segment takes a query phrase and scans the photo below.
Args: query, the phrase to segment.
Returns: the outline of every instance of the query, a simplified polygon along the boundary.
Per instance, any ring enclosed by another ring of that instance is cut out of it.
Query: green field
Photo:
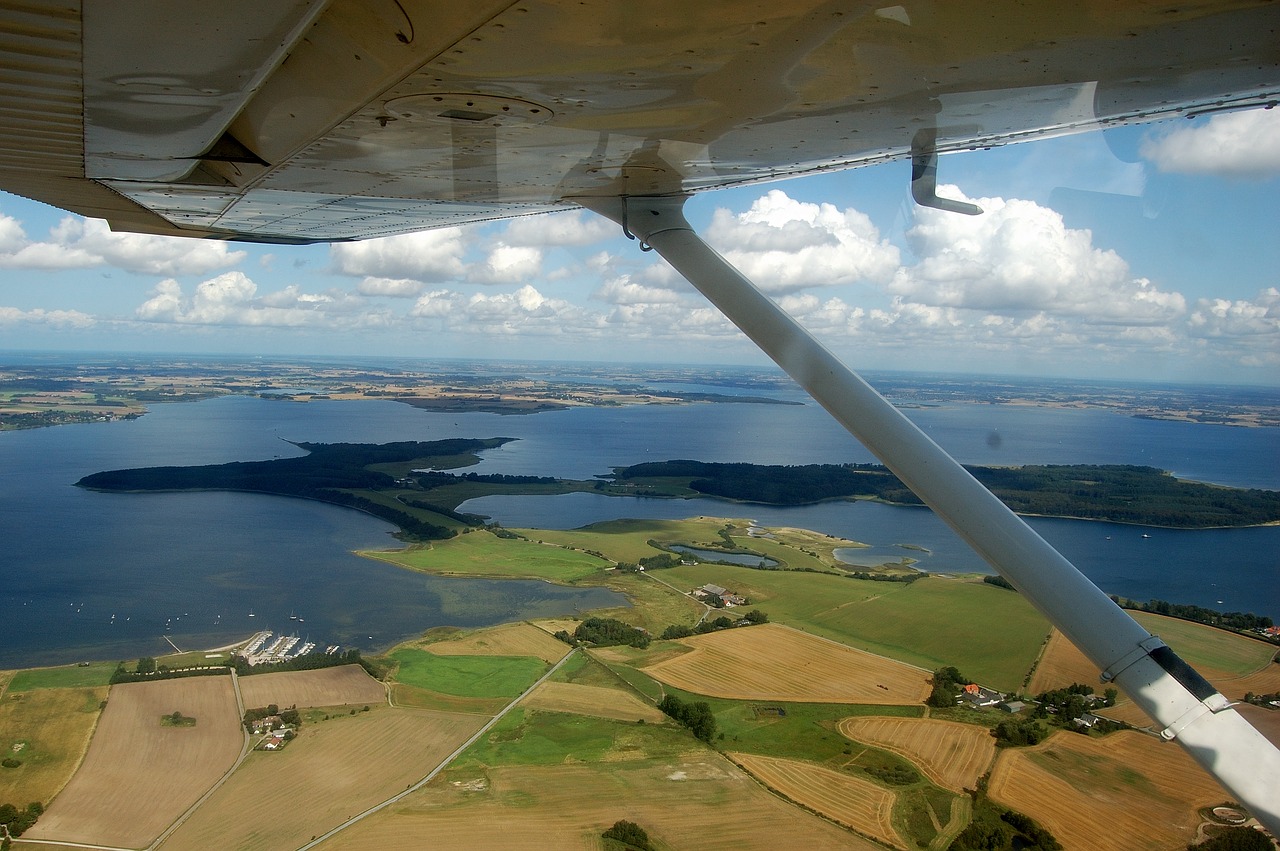
[[[1266,642],[1193,622],[1136,611],[1128,611],[1130,615],[1152,633],[1159,636],[1192,666],[1198,668],[1209,668],[1235,675],[1245,675],[1268,665],[1277,653],[1277,647]]]
[[[696,740],[687,732],[668,725],[641,724],[559,712],[533,711],[516,708],[461,756],[450,768],[480,764],[492,767],[510,765],[557,765],[569,762],[601,762],[611,755],[628,759],[655,759],[675,756],[696,746]]]
[[[476,530],[445,541],[435,542],[429,547],[390,552],[363,552],[364,555],[411,569],[433,573],[491,577],[530,578],[544,579],[559,583],[570,583],[599,572],[609,564],[604,560],[588,554],[518,539],[504,539],[484,530]]]
[[[748,597],[750,606],[762,609],[773,620],[862,649],[930,670],[952,664],[973,680],[1006,691],[1019,689],[1049,630],[1048,623],[1020,596],[983,583],[929,576],[910,584],[863,580],[805,572],[773,571],[707,564],[662,570],[657,574],[678,587],[690,589],[711,582]]]
[[[85,666],[76,665],[24,670],[15,673],[8,687],[9,692],[22,692],[46,688],[77,688],[103,686],[107,685],[116,668],[116,662],[95,662]]]
[[[399,663],[395,680],[408,686],[460,697],[489,698],[514,698],[527,688],[545,672],[548,666],[540,660],[532,657],[490,656],[437,656],[428,652],[412,648],[401,648],[388,655]]]

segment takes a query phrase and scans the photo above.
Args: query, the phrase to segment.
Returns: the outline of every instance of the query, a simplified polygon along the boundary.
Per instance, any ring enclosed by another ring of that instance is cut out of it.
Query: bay
[[[353,556],[352,549],[398,546],[382,521],[334,506],[275,497],[221,493],[132,495],[92,493],[73,487],[79,477],[106,469],[173,464],[208,464],[299,455],[295,442],[378,442],[463,437],[513,437],[519,439],[487,453],[474,471],[589,478],[625,464],[674,458],[785,464],[863,462],[874,459],[815,405],[702,404],[573,409],[526,416],[432,413],[389,401],[319,401],[306,404],[247,397],[224,397],[196,403],[160,404],[139,420],[64,426],[0,435],[0,667],[163,653],[166,635],[184,649],[227,643],[259,628],[290,629],[295,610],[311,640],[377,649],[437,624],[475,625],[617,603],[542,583],[456,580],[419,575]],[[1135,419],[1105,411],[952,404],[908,411],[926,432],[966,463],[1147,463],[1192,478],[1238,486],[1280,488],[1280,431]],[[1277,529],[1156,534],[1150,539],[1124,537],[1133,529],[1078,521],[1032,521],[1109,592],[1278,614]],[[656,502],[675,515],[785,516],[785,522],[888,546],[912,542],[931,551],[921,566],[941,570],[983,569],[952,533],[926,511],[842,502],[789,510],[688,502]],[[642,500],[616,498],[585,514],[571,502],[550,502],[536,524],[485,505],[507,525],[575,526],[590,520],[635,515]],[[740,387],[707,384],[701,391],[743,395]]]

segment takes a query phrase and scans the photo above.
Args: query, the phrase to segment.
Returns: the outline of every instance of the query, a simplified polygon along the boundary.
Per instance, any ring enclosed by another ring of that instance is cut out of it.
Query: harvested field
[[[644,672],[667,684],[699,694],[736,699],[817,702],[837,702],[890,705],[919,703],[930,693],[929,674],[905,664],[856,650],[773,623],[691,637],[681,641],[694,649],[692,653],[645,667]]]
[[[977,788],[978,779],[989,767],[995,755],[995,741],[987,729],[968,724],[941,720],[877,717],[855,717],[842,720],[838,726],[839,731],[848,738],[883,748],[902,756],[917,766],[937,785],[956,792]]]
[[[1179,848],[1194,840],[1199,822],[1197,808],[1226,801],[1229,795],[1179,747],[1136,732],[1119,732],[1100,739],[1059,732],[1037,747],[1002,751],[989,781],[990,798],[1032,817],[1049,830],[1067,848],[1095,851],[1136,851]]]
[[[1280,748],[1280,710],[1275,710],[1243,704],[1235,708],[1244,718],[1276,746]]]
[[[43,688],[25,692],[9,692],[0,701],[0,755],[17,757],[23,763],[18,768],[0,770],[0,803],[7,802],[22,805],[35,800],[48,804],[74,774],[87,748],[100,712],[99,705],[107,697],[107,687],[91,688]]]
[[[449,772],[396,805],[365,820],[320,846],[325,851],[415,851],[422,848],[463,848],[478,851],[591,849],[601,848],[600,830],[623,817],[637,822],[661,848],[697,848],[701,851],[740,851],[745,848],[803,848],[807,850],[875,851],[883,847],[831,824],[767,792],[733,764],[707,751],[695,751],[677,760],[647,760],[599,765],[516,766]]]
[[[631,693],[620,689],[571,683],[547,681],[540,686],[520,705],[529,708],[564,712],[627,721],[640,721],[660,723],[666,720],[666,716],[653,705],[642,700]]]
[[[295,848],[368,807],[404,790],[408,785],[419,780],[485,722],[480,718],[382,706],[353,716],[345,715],[305,726],[296,740],[280,753],[255,752],[209,800],[162,845],[162,850],[222,848]]]
[[[107,706],[103,712],[85,758],[76,774],[26,836],[32,839],[52,839],[128,847],[145,847],[231,768],[240,754],[243,737],[232,681],[226,675],[115,685],[110,691]],[[176,711],[198,720],[194,727],[160,726],[160,716]]]
[[[548,633],[528,623],[513,623],[473,632],[458,638],[452,638],[437,642],[420,644],[421,648],[438,655],[534,656],[549,664],[555,663],[569,653],[571,648]]]
[[[1246,692],[1261,694],[1280,691],[1280,666],[1268,661],[1275,648],[1265,643],[1205,626],[1143,613],[1137,613],[1149,629],[1169,634],[1175,630],[1182,641],[1175,646],[1222,694],[1233,700],[1241,700]],[[1058,631],[1054,630],[1028,688],[1029,693],[1035,694],[1076,683],[1091,684],[1101,694],[1098,669]],[[1153,722],[1122,693],[1116,707],[1103,710],[1100,714],[1139,727],[1149,726]],[[1223,667],[1212,667],[1215,660]]]
[[[905,844],[892,825],[892,814],[895,797],[893,793],[875,784],[838,771],[795,760],[730,752],[731,758],[769,787],[789,798],[861,833],[897,848],[906,848]]]
[[[382,684],[375,680],[359,665],[345,665],[336,667],[305,671],[269,673],[239,678],[239,685],[246,708],[264,707],[274,703],[282,708],[294,706],[300,708],[354,704],[372,704],[386,702],[386,693]]]

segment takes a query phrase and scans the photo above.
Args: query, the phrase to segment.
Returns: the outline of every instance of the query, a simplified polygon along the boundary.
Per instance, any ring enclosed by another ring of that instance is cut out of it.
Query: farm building
[[[1004,700],[1006,695],[994,690],[985,688],[973,683],[965,685],[959,700],[966,702],[975,707],[987,707],[994,706]]]

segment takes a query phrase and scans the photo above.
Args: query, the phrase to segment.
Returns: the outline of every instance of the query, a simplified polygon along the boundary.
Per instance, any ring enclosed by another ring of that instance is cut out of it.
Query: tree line
[[[1015,512],[1181,528],[1228,527],[1256,525],[1280,520],[1280,492],[1258,489],[1236,489],[1178,480],[1163,470],[1137,465],[1030,465],[1012,468],[965,465],[967,470]],[[768,465],[671,460],[616,468],[616,481],[661,477],[689,480],[688,487],[705,495],[766,504],[789,505],[809,504],[833,498],[872,497],[899,504],[918,505],[921,501],[883,466],[870,464]]]

